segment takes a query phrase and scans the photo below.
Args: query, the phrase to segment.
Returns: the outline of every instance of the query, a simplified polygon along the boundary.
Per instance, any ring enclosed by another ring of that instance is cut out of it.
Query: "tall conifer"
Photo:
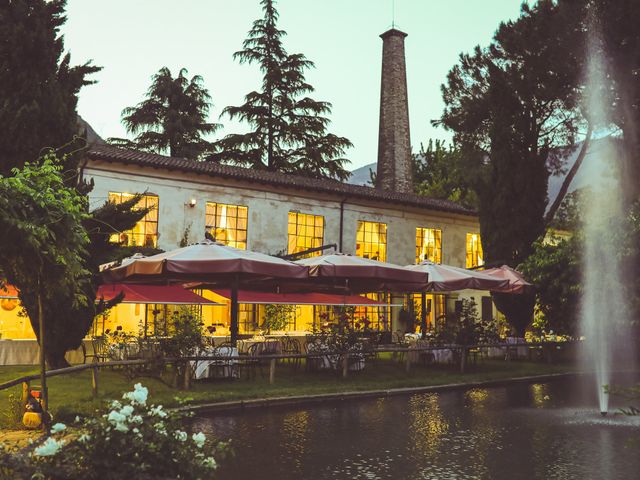
[[[63,37],[58,33],[65,20],[64,12],[66,0],[14,0],[0,2],[0,133],[0,173],[8,173],[12,168],[37,159],[49,148],[58,149],[70,143],[78,132],[77,108],[77,94],[83,86],[93,83],[87,76],[101,69],[89,63],[72,67],[69,53],[64,53]],[[68,151],[81,145],[69,146]]]
[[[167,153],[172,156],[194,159],[199,159],[203,154],[211,149],[211,143],[204,138],[205,135],[215,132],[221,125],[207,122],[207,118],[211,103],[210,94],[202,84],[202,77],[197,75],[188,80],[186,68],[181,69],[175,79],[167,67],[163,67],[154,75],[152,84],[148,90],[146,99],[134,107],[125,108],[122,113],[125,126],[128,132],[137,135],[133,141],[124,139],[113,138],[109,139],[110,143],[158,153]]]
[[[315,89],[305,81],[304,70],[313,67],[313,63],[301,54],[288,54],[281,42],[286,32],[277,28],[278,13],[272,0],[262,0],[263,18],[255,20],[242,49],[233,55],[241,63],[258,64],[263,77],[261,89],[247,94],[243,105],[226,107],[224,111],[230,118],[242,120],[251,126],[251,131],[244,134],[230,134],[218,143],[219,152],[211,158],[236,163],[262,169],[320,177],[346,179],[349,174],[343,167],[347,161],[343,156],[346,149],[352,146],[350,140],[326,132],[330,120],[324,116],[331,113],[331,103],[316,101],[306,96]]]

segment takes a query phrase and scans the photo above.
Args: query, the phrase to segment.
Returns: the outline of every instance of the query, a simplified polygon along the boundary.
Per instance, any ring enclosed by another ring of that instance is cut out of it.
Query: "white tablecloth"
[[[5,339],[0,341],[0,365],[35,365],[39,364],[39,347],[36,340],[11,340]],[[66,353],[66,358],[69,363],[82,363],[85,359],[81,348]],[[92,351],[90,341],[85,340],[85,345],[88,352]]]
[[[191,362],[191,366],[194,371],[194,378],[199,379],[208,378],[212,378],[214,373],[219,375],[219,378],[230,378],[238,376],[238,369],[236,368],[237,360],[233,359],[224,359],[222,360],[206,360],[195,362]],[[199,353],[202,355],[221,355],[234,357],[239,355],[237,347],[221,347],[215,350],[207,350]]]

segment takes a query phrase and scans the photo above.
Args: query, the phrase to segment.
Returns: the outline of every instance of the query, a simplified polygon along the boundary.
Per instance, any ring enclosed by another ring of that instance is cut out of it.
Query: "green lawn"
[[[374,363],[369,363],[363,372],[350,372],[346,380],[331,372],[306,373],[303,367],[296,371],[285,365],[277,367],[275,384],[268,385],[268,368],[254,379],[204,381],[194,382],[190,391],[182,391],[169,386],[172,375],[165,375],[165,382],[147,377],[129,379],[120,370],[100,369],[99,380],[99,398],[93,399],[91,393],[91,375],[89,371],[49,378],[49,389],[50,407],[56,419],[61,420],[72,418],[77,414],[91,414],[105,407],[107,400],[121,398],[123,392],[131,389],[134,383],[139,382],[149,388],[151,402],[171,406],[247,399],[397,388],[427,386],[491,380],[575,371],[576,367],[569,364],[548,364],[536,362],[516,361],[511,362],[488,360],[470,366],[468,373],[462,374],[452,366],[414,366],[408,374],[404,369],[404,364],[396,362],[388,354]],[[0,392],[0,429],[13,427],[10,412],[9,394],[20,397],[21,386]],[[0,383],[38,371],[34,366],[20,367],[0,367]]]

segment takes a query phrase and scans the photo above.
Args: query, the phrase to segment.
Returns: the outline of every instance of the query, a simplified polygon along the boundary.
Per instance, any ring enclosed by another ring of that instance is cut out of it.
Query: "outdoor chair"
[[[92,352],[87,352],[84,342],[82,343],[82,347],[84,358],[83,363],[87,363],[87,359],[91,358],[93,362],[104,362],[110,359],[109,354],[108,341],[106,336],[101,336],[97,337],[91,337]]]
[[[282,353],[286,355],[299,355],[301,352],[301,348],[300,343],[297,339],[288,337],[284,337],[282,340]],[[295,370],[297,370],[301,363],[301,359],[299,358],[295,358],[283,359],[287,362],[293,364]]]
[[[260,369],[260,374],[263,378],[264,376],[263,366],[265,361],[259,357],[263,354],[263,343],[254,343],[248,349],[246,357],[241,360],[239,364],[240,372],[244,371],[247,372],[247,378],[255,379],[256,375],[256,370]]]
[[[236,378],[238,375],[238,363],[234,360],[230,358],[222,358],[222,359],[210,361],[208,366],[209,370],[209,378]],[[212,353],[213,356],[228,357],[233,357],[235,350],[230,346],[222,346],[222,345],[215,348]]]

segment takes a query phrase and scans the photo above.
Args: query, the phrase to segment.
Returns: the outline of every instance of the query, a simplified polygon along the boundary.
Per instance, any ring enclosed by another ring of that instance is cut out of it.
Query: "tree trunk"
[[[571,183],[578,171],[585,157],[589,147],[592,133],[593,131],[593,126],[589,122],[588,131],[578,156],[576,160],[567,174],[563,182],[556,198],[550,208],[545,217],[545,227],[548,228],[567,193]]]

